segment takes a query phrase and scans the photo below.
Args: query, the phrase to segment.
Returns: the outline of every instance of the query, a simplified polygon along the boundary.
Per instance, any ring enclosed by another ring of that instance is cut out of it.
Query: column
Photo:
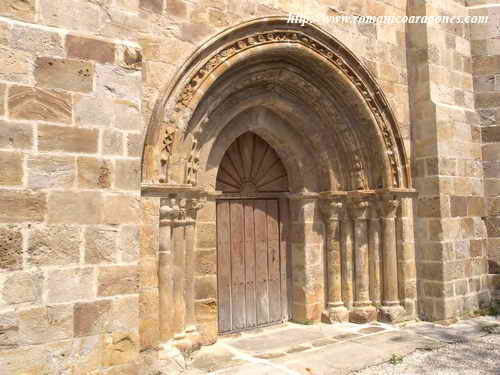
[[[186,307],[185,312],[185,331],[189,334],[194,334],[196,331],[195,304],[195,287],[194,283],[195,263],[195,243],[196,221],[197,211],[202,208],[205,203],[205,200],[199,199],[191,199],[188,203],[187,216],[185,232],[185,291],[184,295]]]
[[[174,285],[173,272],[173,257],[172,238],[173,222],[179,213],[175,199],[168,199],[166,198],[161,200],[160,209],[159,249],[159,297],[160,319],[160,341],[165,342],[173,338],[174,332],[172,323],[174,319],[174,312],[173,307],[174,303],[173,296]]]
[[[375,306],[381,305],[382,295],[382,278],[381,265],[382,257],[381,252],[380,229],[380,219],[376,205],[371,205],[370,209],[369,232],[369,257],[370,279],[370,299]]]
[[[353,310],[350,314],[350,321],[357,323],[364,323],[376,320],[377,316],[377,311],[371,303],[369,295],[369,268],[368,245],[368,215],[370,203],[368,199],[355,198],[351,200],[351,211],[354,221],[354,248],[355,270],[355,285],[354,306]]]
[[[321,208],[323,215],[325,224],[326,250],[327,273],[326,277],[327,283],[327,309],[324,314],[325,320],[330,323],[337,322],[344,322],[348,321],[348,311],[344,305],[342,298],[341,250],[341,228],[340,223],[343,215],[344,207],[343,199],[325,199],[321,201]]]
[[[384,275],[383,286],[383,299],[381,311],[381,316],[382,320],[392,322],[399,320],[404,314],[404,309],[400,306],[398,284],[398,263],[397,250],[396,227],[396,216],[400,201],[391,196],[384,196],[379,202],[383,233],[383,271]]]
[[[174,314],[172,324],[174,328],[175,339],[181,339],[185,337],[185,315],[186,311],[185,294],[185,278],[186,250],[185,231],[187,222],[185,209],[186,203],[185,199],[179,199],[179,214],[173,221],[172,239],[173,245],[173,290]]]
[[[341,226],[341,267],[342,289],[342,297],[344,304],[348,309],[352,309],[354,295],[353,282],[354,277],[353,262],[353,225],[352,220],[346,209],[344,213]]]

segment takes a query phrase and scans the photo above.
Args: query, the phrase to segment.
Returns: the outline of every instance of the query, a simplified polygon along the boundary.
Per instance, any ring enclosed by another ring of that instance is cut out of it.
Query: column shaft
[[[382,219],[383,227],[384,249],[384,258],[383,262],[384,274],[384,297],[383,304],[386,306],[399,305],[398,288],[398,280],[397,276],[398,272],[397,253],[396,232],[395,219],[392,217],[386,217]]]
[[[358,219],[360,218],[354,220],[354,241],[355,263],[355,293],[354,306],[365,306],[370,304],[369,291],[369,275],[368,252],[368,224],[366,219]]]
[[[173,303],[173,280],[172,263],[171,240],[171,234],[172,228],[170,220],[161,220],[159,232],[159,297],[160,319],[160,339],[163,343],[174,337],[172,322],[174,318]]]
[[[172,323],[174,327],[174,332],[177,338],[183,337],[185,333],[185,314],[186,310],[185,299],[185,277],[184,273],[185,267],[185,227],[184,222],[175,222],[173,229],[173,249],[174,253],[173,260],[173,267],[174,283],[173,288],[174,298],[174,319]]]
[[[185,262],[185,299],[186,307],[185,316],[186,332],[192,332],[196,330],[195,308],[194,303],[194,296],[195,292],[194,279],[195,253],[194,255],[195,227],[195,223],[193,219],[187,223],[185,230],[185,247],[186,251]]]
[[[341,234],[342,238],[341,243],[341,265],[342,273],[341,271],[342,285],[342,298],[344,303],[347,308],[352,308],[353,302],[353,251],[352,228],[352,221],[350,217],[346,215],[342,223],[341,230]]]
[[[378,216],[375,212],[369,222],[369,254],[370,276],[370,300],[376,305],[380,305],[382,298],[381,292],[382,286],[381,259],[380,234],[380,220]]]

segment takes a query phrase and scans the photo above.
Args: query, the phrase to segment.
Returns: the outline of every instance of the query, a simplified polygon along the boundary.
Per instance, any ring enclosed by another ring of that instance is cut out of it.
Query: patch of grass
[[[389,361],[392,365],[398,365],[402,363],[403,361],[403,356],[397,353],[393,353]]]
[[[496,316],[500,315],[500,305],[497,301],[496,303],[492,303],[489,307],[478,310],[477,310],[473,313],[480,316]]]

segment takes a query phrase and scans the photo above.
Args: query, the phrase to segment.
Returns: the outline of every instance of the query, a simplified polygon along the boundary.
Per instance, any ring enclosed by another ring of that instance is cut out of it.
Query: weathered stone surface
[[[72,157],[43,155],[38,155],[35,157],[31,157],[27,159],[28,181],[28,186],[33,189],[62,188],[70,188],[73,186],[76,175],[75,159]]]
[[[138,270],[136,266],[112,266],[108,267],[101,267],[98,272],[98,296],[110,296],[124,294],[130,294],[137,293],[139,280],[138,279]]]
[[[150,288],[154,288],[158,287],[158,259],[155,257],[141,257],[139,263],[139,284],[141,289]]]
[[[19,316],[19,338],[21,343],[30,345],[37,344],[46,343],[59,340],[67,339],[73,337],[73,305],[58,305],[56,306],[39,307],[27,310],[20,311]]]
[[[72,102],[69,94],[48,90],[19,86],[13,86],[9,89],[8,106],[10,117],[15,119],[47,121],[53,122],[70,123],[72,118]]]
[[[123,155],[124,150],[123,149],[123,133],[114,129],[104,129],[102,136],[102,155]]]
[[[40,14],[41,22],[51,26],[60,27],[65,29],[86,31],[93,33],[99,30],[101,17],[98,6],[88,2],[83,2],[67,0],[61,0],[56,2],[49,0],[40,0]]]
[[[0,348],[4,349],[18,346],[19,342],[18,334],[19,330],[18,323],[18,316],[16,312],[9,312],[0,314]]]
[[[90,129],[67,127],[47,125],[40,125],[38,129],[38,139],[39,149],[42,151],[60,151],[78,153],[96,153],[98,149],[98,131],[95,129]]]
[[[163,9],[164,2],[161,0],[140,0],[140,8],[146,10],[151,11],[157,13],[162,13]]]
[[[99,335],[100,336],[90,336],[78,338],[78,337],[73,340],[72,360],[72,369],[74,375],[83,375],[90,374],[94,371],[96,371],[100,368],[103,343],[103,337]]]
[[[95,97],[82,95],[80,96],[75,96],[74,101],[75,123],[79,125],[90,126],[96,126],[111,127],[114,121],[113,102],[111,99],[104,97]]]
[[[114,172],[113,164],[111,160],[103,159],[99,159],[91,157],[79,157],[77,161],[78,169],[78,184],[80,188],[103,189],[111,188]]]
[[[113,43],[101,40],[68,34],[66,38],[66,46],[68,57],[84,60],[92,60],[104,64],[108,63],[112,65],[115,61],[115,55],[116,45]]]
[[[139,352],[138,335],[133,332],[116,332],[111,335],[105,337],[104,342],[104,346],[102,364],[105,367],[109,367],[134,362],[138,357]]]
[[[96,301],[74,304],[74,333],[76,337],[79,337],[95,335],[105,332],[109,316],[112,306],[112,300],[100,300]]]
[[[65,50],[63,44],[63,40],[60,34],[56,32],[43,30],[39,28],[21,25],[14,25],[11,34],[11,39],[10,44],[12,48],[18,49],[38,55],[63,57],[65,54]]]
[[[25,21],[34,21],[35,17],[35,8],[36,0],[4,0],[0,5],[0,15],[9,17]]]
[[[0,253],[3,255],[0,258],[0,270],[17,270],[22,268],[23,256],[23,236],[20,227],[12,226],[5,227],[0,227]]]
[[[24,170],[23,166],[24,156],[22,153],[16,152],[5,151],[0,151],[0,185],[12,186],[21,185],[23,184],[23,180]]]
[[[102,300],[75,304],[74,311],[74,318],[75,336],[79,337],[100,334],[115,331],[126,331],[133,330],[138,328],[139,312],[139,304],[137,296],[128,296],[110,300]]]
[[[200,248],[216,248],[216,223],[198,223],[197,228],[197,246]]]
[[[121,227],[120,232],[118,240],[118,246],[121,256],[122,262],[134,262],[138,260],[139,254],[139,230],[138,226],[134,225],[125,225]]]
[[[101,94],[131,101],[136,103],[140,102],[142,82],[141,73],[136,71],[131,71],[126,69],[105,65],[100,65],[96,67],[97,77],[97,91]]]
[[[77,192],[68,191],[64,192],[54,192],[50,193],[48,203],[49,208],[48,211],[49,214],[48,219],[50,223],[86,224],[99,224],[101,221],[102,199],[101,194],[97,192]]]
[[[54,270],[49,272],[47,280],[47,298],[49,303],[62,303],[83,300],[88,300],[95,297],[94,288],[94,282],[95,274],[93,268],[88,267],[86,268],[79,268],[59,270]]]
[[[127,136],[127,156],[131,157],[135,157],[140,156],[142,155],[144,139],[144,137],[141,133],[137,134],[129,133]]]
[[[37,222],[43,221],[47,210],[46,197],[45,193],[35,193],[20,191],[12,191],[4,190],[0,192],[0,222],[7,223]]]
[[[0,121],[0,147],[3,148],[30,149],[33,147],[33,126],[29,124],[15,123],[17,122]],[[3,103],[4,98],[0,95],[0,102]],[[0,115],[1,117],[1,110]]]
[[[35,77],[37,86],[50,89],[59,89],[78,92],[88,93],[93,91],[94,77],[94,66],[92,63],[79,60],[62,59],[47,57],[38,57],[36,61],[35,72]]]
[[[61,225],[63,226],[34,227],[29,236],[27,253],[28,257],[27,262],[33,266],[59,265],[76,264],[80,262],[80,246],[81,242],[80,235],[80,228],[73,226]]]
[[[205,274],[216,274],[217,264],[217,255],[215,250],[208,250],[206,251],[198,251],[196,255],[196,271],[200,274],[204,275]]]
[[[85,231],[85,262],[90,264],[111,263],[117,261],[117,241],[118,229],[106,227],[87,227]]]
[[[158,347],[159,341],[159,322],[160,318],[159,311],[159,296],[158,289],[154,288],[141,291],[139,298],[140,308],[140,325],[139,329],[141,344],[141,350],[154,348]]]
[[[43,274],[39,273],[15,272],[8,276],[7,276],[3,284],[3,289],[0,295],[2,300],[8,305],[16,305],[28,303],[40,303],[43,280]]]
[[[137,220],[140,216],[140,205],[139,200],[136,196],[126,195],[111,195],[104,198],[103,217],[103,222],[106,224],[132,224],[137,222]]]
[[[217,284],[217,280],[215,275],[208,276],[200,276],[195,278],[195,293],[196,299],[205,299],[216,298]]]
[[[0,70],[0,77],[2,80],[25,84],[29,84],[33,82],[33,63],[34,65],[33,57],[30,53],[19,50],[12,49],[6,46],[0,45],[0,63],[2,68]]]
[[[128,190],[139,191],[141,169],[141,165],[140,160],[136,159],[137,160],[116,160],[116,171],[115,188],[122,190]]]
[[[142,131],[143,128],[140,107],[136,104],[132,102],[121,100],[117,100],[114,105],[115,121],[116,127],[124,130],[137,131]]]

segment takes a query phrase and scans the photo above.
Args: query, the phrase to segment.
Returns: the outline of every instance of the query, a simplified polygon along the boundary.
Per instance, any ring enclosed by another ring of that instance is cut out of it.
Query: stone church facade
[[[168,368],[171,347],[186,352],[214,343],[219,335],[290,321],[309,323],[318,321],[363,323],[378,320],[394,324],[409,320],[448,321],[473,314],[497,301],[500,286],[500,7],[493,0],[2,0],[0,10],[0,374],[155,374]],[[488,24],[288,24],[288,13],[327,15],[489,16]]]

